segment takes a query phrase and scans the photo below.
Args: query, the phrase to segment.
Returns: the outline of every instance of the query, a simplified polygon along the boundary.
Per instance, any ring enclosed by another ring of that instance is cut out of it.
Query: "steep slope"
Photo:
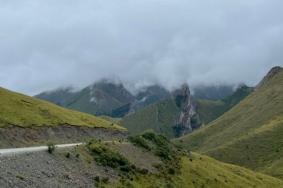
[[[283,177],[283,137],[282,139],[283,131],[283,69],[279,67],[274,67],[268,74],[254,92],[233,108],[208,126],[197,131],[190,135],[184,137],[179,140],[186,148],[204,153],[223,161],[241,165],[255,170],[262,171],[281,178]]]
[[[193,91],[192,94],[195,99],[216,100],[221,100],[233,94],[234,92],[234,86],[232,85],[199,85],[192,88]]]
[[[254,172],[250,170],[237,166],[225,163],[223,163],[206,156],[193,153],[191,158],[183,158],[181,162],[180,174],[174,175],[168,180],[166,176],[166,178],[159,175],[151,175],[138,178],[140,179],[132,181],[133,187],[139,188],[155,186],[158,187],[168,187],[168,185],[172,185],[172,187],[189,188],[200,188],[204,187],[217,188],[232,188],[241,187],[245,188],[252,187],[270,187],[279,188],[283,186],[283,182],[278,179],[269,176]]]
[[[122,128],[110,122],[100,118],[90,115],[70,110],[65,109],[56,105],[17,93],[6,90],[7,89],[0,88],[0,127],[18,126],[19,127],[30,127],[51,126],[64,125],[87,126],[92,127],[113,128],[120,129]]]
[[[195,111],[194,105],[193,105],[189,89],[189,87],[185,84],[179,89],[175,91],[171,94],[170,98],[153,104],[142,109],[123,118],[120,123],[129,130],[130,134],[139,134],[147,130],[153,130],[158,133],[160,133],[172,138],[180,136],[192,131],[194,129],[198,128],[199,125]]]
[[[245,85],[242,85],[231,95],[220,100],[197,99],[195,100],[196,106],[196,110],[202,123],[207,124],[216,119],[222,115],[233,107],[250,94],[253,90],[254,89]]]
[[[106,80],[102,80],[87,87],[79,91],[73,92],[67,89],[61,89],[49,92],[44,92],[36,96],[38,98],[49,101],[62,106],[68,108],[76,110],[87,113],[98,115],[111,115],[113,110],[125,105],[129,104],[134,102],[135,98],[130,92],[126,90],[122,84],[117,84]]]
[[[131,134],[138,134],[148,129],[151,129],[158,133],[161,133],[172,138],[173,137],[178,137],[191,132],[198,128],[202,124],[206,124],[216,119],[231,108],[242,100],[248,95],[252,92],[253,88],[248,87],[244,85],[238,88],[231,96],[229,96],[222,100],[216,100],[196,99],[192,98],[187,86],[173,92],[170,98],[153,104],[135,112],[127,116],[122,119],[121,124],[127,128]]]
[[[111,116],[114,117],[123,117],[128,114],[131,113],[133,113],[145,107],[160,101],[170,98],[170,92],[168,91],[164,88],[160,86],[156,85],[152,85],[144,88],[139,92],[135,95],[135,100],[132,102],[113,110]]]
[[[181,110],[179,109],[174,101],[170,99],[167,99],[169,100],[162,101],[144,108],[138,111],[137,112],[124,117],[121,121],[120,124],[126,128],[127,128],[130,133],[134,135],[139,134],[147,130],[153,130],[158,133],[161,133],[165,135],[170,137],[174,137],[175,136],[175,132],[173,128],[174,123],[175,123],[178,116],[181,112]]]
[[[208,157],[194,153],[189,153],[175,146],[168,140],[162,136],[155,135],[151,133],[145,133],[143,135],[131,138],[130,141],[137,147],[142,148],[145,154],[149,152],[158,157],[160,161],[157,166],[153,164],[158,162],[151,157],[150,159],[146,154],[142,159],[143,164],[151,164],[158,169],[151,171],[153,173],[136,173],[134,177],[129,177],[116,183],[116,182],[108,187],[180,187],[184,188],[197,187],[213,187],[211,188],[225,187],[281,187],[283,182],[277,179],[248,170],[243,168],[228,164],[222,163]],[[137,161],[135,160],[130,160],[135,152],[129,152],[131,147],[127,147],[127,151],[123,156],[130,161]],[[125,143],[124,146],[118,146],[118,148],[125,148]],[[122,152],[119,149],[115,151]]]
[[[65,107],[69,105],[68,104],[76,98],[79,93],[80,92],[73,91],[75,90],[71,87],[66,87],[68,88],[60,88],[53,91],[45,92],[39,94],[35,96],[37,98],[54,103],[55,104]]]

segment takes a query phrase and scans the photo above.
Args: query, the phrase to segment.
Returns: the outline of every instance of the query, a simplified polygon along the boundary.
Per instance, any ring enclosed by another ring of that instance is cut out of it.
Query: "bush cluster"
[[[174,158],[176,154],[177,150],[176,150],[175,146],[173,146],[169,139],[162,135],[158,135],[152,132],[147,132],[139,136],[135,136],[129,137],[129,141],[136,145],[137,146],[144,148],[150,151],[153,151],[156,155],[165,160],[170,160]]]
[[[151,150],[151,148],[145,139],[146,138],[144,138],[141,136],[131,136],[130,138],[129,136],[129,141],[135,145],[139,147],[141,147],[149,151]]]
[[[52,154],[55,150],[55,145],[53,143],[49,143],[47,144],[48,148],[48,153]]]
[[[103,145],[101,144],[95,143],[97,144],[92,144],[88,145],[88,147],[92,154],[94,158],[97,163],[103,166],[107,166],[116,169],[118,169],[124,172],[128,172],[132,171],[131,165],[127,159],[120,154],[111,150]]]

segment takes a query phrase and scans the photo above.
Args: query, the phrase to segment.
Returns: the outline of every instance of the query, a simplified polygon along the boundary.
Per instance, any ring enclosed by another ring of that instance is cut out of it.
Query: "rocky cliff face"
[[[181,109],[181,112],[178,118],[177,119],[174,127],[176,134],[177,137],[182,136],[188,133],[192,132],[195,127],[195,124],[194,119],[196,115],[196,111],[193,102],[189,87],[187,84],[183,84],[181,88],[173,92],[173,96],[177,106]]]

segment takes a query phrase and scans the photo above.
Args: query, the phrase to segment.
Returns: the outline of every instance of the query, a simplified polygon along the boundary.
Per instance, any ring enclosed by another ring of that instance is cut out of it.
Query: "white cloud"
[[[84,86],[104,77],[118,78],[122,80],[139,86],[150,83],[159,83],[169,88],[173,87],[185,81],[193,85],[201,83],[231,83],[246,82],[250,84],[256,84],[273,65],[283,65],[283,56],[281,52],[283,48],[283,23],[282,0],[240,0],[236,1],[218,0],[128,0],[119,1],[115,0],[86,0],[82,1],[72,0],[54,0],[46,1],[42,0],[10,1],[0,0],[0,85],[7,88],[31,94],[50,89],[71,84],[80,87]]]

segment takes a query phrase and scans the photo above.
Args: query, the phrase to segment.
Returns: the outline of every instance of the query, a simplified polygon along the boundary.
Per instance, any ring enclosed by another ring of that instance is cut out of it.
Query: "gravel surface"
[[[89,188],[94,187],[94,177],[98,176],[103,177],[110,177],[111,181],[117,179],[117,172],[107,168],[95,165],[95,162],[88,162],[80,157],[76,157],[76,148],[63,148],[65,149],[56,150],[53,154],[43,151],[33,153],[0,157],[0,187],[3,188],[51,188],[81,188]],[[69,159],[66,156],[67,152],[71,154]]]

